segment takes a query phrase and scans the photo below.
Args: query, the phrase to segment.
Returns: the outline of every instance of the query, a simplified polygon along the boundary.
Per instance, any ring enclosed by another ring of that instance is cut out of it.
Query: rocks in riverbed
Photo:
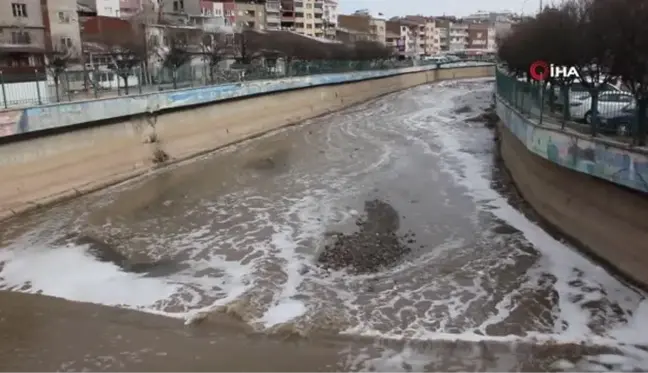
[[[480,114],[474,117],[466,119],[466,121],[471,122],[483,122],[487,128],[494,128],[499,118],[496,113],[494,107],[490,107]]]
[[[396,233],[400,225],[398,212],[390,205],[380,200],[374,200],[365,202],[365,211],[366,217],[358,219],[356,223],[361,230],[351,234],[338,233],[332,236],[332,242],[326,245],[317,260],[318,264],[324,268],[337,270],[346,269],[354,273],[366,273],[377,272],[384,268],[393,266],[399,263],[412,249],[407,245],[415,242],[414,234],[410,233],[400,236]]]

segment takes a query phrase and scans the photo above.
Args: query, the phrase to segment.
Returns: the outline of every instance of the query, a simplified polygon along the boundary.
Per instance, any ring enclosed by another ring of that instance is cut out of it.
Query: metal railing
[[[137,68],[127,71],[118,71],[106,68],[101,68],[79,71],[63,71],[54,78],[51,73],[46,80],[15,82],[17,81],[0,73],[0,110],[5,109],[23,108],[48,104],[136,94],[186,88],[207,86],[246,81],[274,79],[321,74],[341,73],[374,70],[382,70],[436,64],[430,61],[394,60],[368,61],[328,61],[294,61],[288,64],[266,65],[240,65],[235,63],[227,68],[212,68],[209,63],[193,63],[177,69],[163,68],[155,68],[151,69]],[[460,67],[462,63],[453,63]]]
[[[646,126],[648,120],[639,122],[636,100],[630,92],[617,85],[608,84],[600,88],[598,99],[598,118],[594,118],[592,96],[582,84],[574,83],[566,87],[556,87],[514,76],[497,68],[496,73],[496,91],[499,97],[507,102],[524,115],[536,119],[540,124],[558,126],[563,129],[571,129],[587,135],[603,137],[631,144],[640,144],[639,137],[645,137],[646,129],[639,126]]]

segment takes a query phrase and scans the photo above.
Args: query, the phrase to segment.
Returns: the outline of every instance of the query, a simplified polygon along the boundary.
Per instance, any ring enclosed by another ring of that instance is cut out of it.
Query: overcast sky
[[[529,14],[536,13],[539,7],[539,0],[423,0],[339,0],[339,6],[341,13],[346,14],[354,12],[355,10],[367,8],[373,11],[384,13],[386,17],[421,14],[430,16],[447,15],[465,16],[470,14],[479,10],[492,11],[498,11],[509,10],[516,13],[522,13]],[[545,4],[550,2],[545,0]]]

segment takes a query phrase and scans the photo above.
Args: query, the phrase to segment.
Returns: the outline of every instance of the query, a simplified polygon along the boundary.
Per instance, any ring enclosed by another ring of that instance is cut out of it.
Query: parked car
[[[626,136],[630,134],[637,119],[636,105],[633,103],[623,108],[619,114],[608,118],[601,118],[599,128],[600,133],[614,134],[622,136]],[[645,120],[648,121],[648,116]]]
[[[634,102],[634,97],[630,94],[626,92],[615,90],[601,92],[599,95],[598,110],[600,118],[607,118],[619,115],[623,109]],[[570,100],[570,105],[569,109],[571,118],[584,121],[587,123],[591,123],[592,119],[592,113],[591,109],[592,105],[592,98],[588,91],[582,95],[574,95],[575,97]]]

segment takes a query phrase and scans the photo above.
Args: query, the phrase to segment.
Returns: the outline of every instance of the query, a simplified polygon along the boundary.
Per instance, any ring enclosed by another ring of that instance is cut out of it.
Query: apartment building
[[[324,34],[327,39],[335,39],[336,34],[336,30],[338,26],[338,4],[337,0],[324,0],[323,9],[323,18]]]
[[[479,11],[463,18],[464,21],[469,22],[473,22],[480,23],[485,22],[489,23],[500,22],[509,22],[515,16],[511,11],[499,12]]]
[[[422,49],[424,55],[433,55],[439,52],[438,43],[435,42],[435,32],[436,26],[435,21],[432,17],[416,16],[407,16],[403,18],[418,25],[417,35],[418,39],[418,48]]]
[[[372,35],[372,41],[378,42],[382,44],[386,44],[386,19],[382,13],[378,13],[372,12],[366,8],[361,10],[357,10],[354,14],[355,15],[369,18],[369,22],[370,32]]]
[[[121,17],[121,8],[120,0],[78,0],[79,4],[95,10],[98,16],[113,17]]]
[[[370,17],[358,15],[338,15],[338,28],[336,32],[336,39],[344,42],[351,43],[361,41],[374,41],[375,35],[371,33],[371,21]]]
[[[295,0],[280,0],[281,8],[281,30],[295,31]]]
[[[469,23],[468,26],[468,38],[467,49],[479,49],[488,50],[488,45],[489,25],[486,23]]]
[[[0,92],[0,108],[22,105],[26,103],[47,103],[47,84],[45,64],[45,56],[46,48],[49,43],[40,0],[0,1],[0,80],[3,88]],[[0,117],[0,132],[4,123],[5,118]]]
[[[405,48],[401,42],[401,34],[400,23],[393,21],[387,21],[385,26],[386,30],[386,34],[385,38],[386,42],[386,46],[392,50],[395,55],[400,55],[405,52]]]
[[[260,30],[266,29],[265,28],[266,21],[265,6],[264,2],[243,1],[239,2],[235,2],[235,9],[236,25],[238,29],[248,28]]]
[[[130,17],[135,15],[139,13],[143,8],[143,0],[119,0],[119,17]]]
[[[77,15],[77,0],[47,0],[44,17],[44,24],[49,37],[50,46],[54,50],[63,50],[72,52],[75,54],[80,55],[82,47],[81,42],[79,19]]]
[[[46,27],[42,11],[41,0],[3,1],[0,6],[0,66],[3,72],[3,79],[16,73],[33,73],[35,69],[40,73],[44,73],[44,54],[49,43],[46,37]]]
[[[450,48],[450,27],[451,21],[447,19],[435,18],[434,41],[434,49],[439,53],[447,52]]]
[[[294,28],[293,30],[301,34],[313,37],[324,37],[324,32],[323,9],[324,1],[322,0],[300,0],[294,2]]]
[[[425,54],[425,30],[426,22],[424,19],[416,17],[404,18],[399,19],[401,42],[404,43],[404,56],[411,58],[417,58]]]
[[[324,38],[325,36],[324,10],[324,5],[325,1],[323,0],[307,0],[312,1],[313,9],[313,32],[312,36],[320,38]],[[308,2],[307,5],[308,8]]]
[[[449,51],[451,52],[462,51],[466,49],[468,45],[468,24],[463,22],[451,22],[449,29]]]
[[[267,0],[265,5],[266,17],[266,29],[271,30],[281,30],[281,4],[280,0]]]

